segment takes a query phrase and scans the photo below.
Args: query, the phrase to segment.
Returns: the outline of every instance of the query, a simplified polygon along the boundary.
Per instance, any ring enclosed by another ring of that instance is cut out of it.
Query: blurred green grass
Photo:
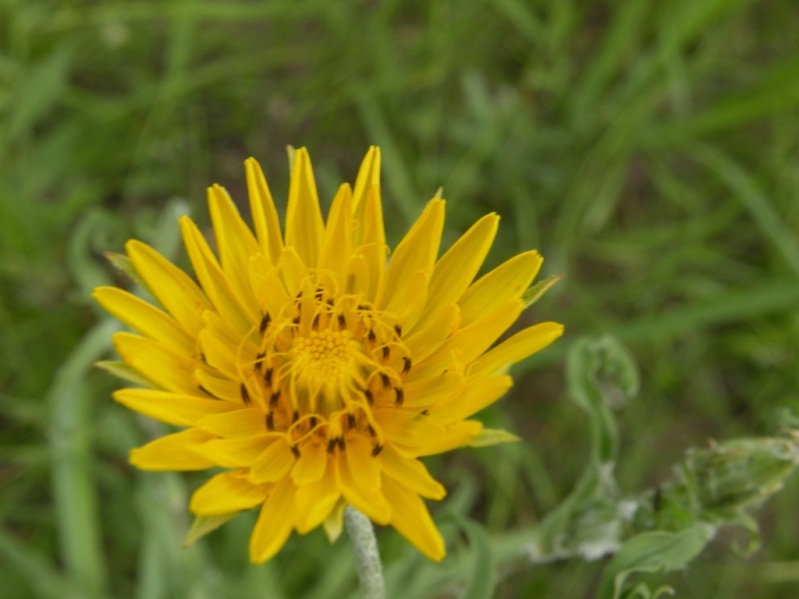
[[[389,239],[395,240],[440,185],[449,201],[446,240],[451,241],[483,212],[495,210],[504,218],[490,265],[533,246],[546,256],[545,274],[563,273],[565,278],[528,316],[565,322],[568,334],[556,347],[519,367],[515,392],[485,415],[493,425],[507,425],[525,438],[526,445],[461,452],[431,463],[455,496],[447,500],[487,523],[498,555],[514,531],[530,526],[567,494],[587,455],[583,416],[564,399],[562,359],[571,337],[610,332],[629,344],[643,371],[643,394],[619,413],[623,443],[618,475],[627,492],[663,479],[686,447],[715,438],[774,433],[785,421],[785,409],[799,409],[799,56],[795,41],[795,1],[696,0],[612,2],[494,0],[482,2],[155,2],[0,0],[0,515],[0,579],[7,597],[340,597],[354,590],[347,547],[328,548],[320,535],[292,541],[274,563],[258,569],[245,566],[247,521],[235,522],[189,553],[178,548],[186,520],[184,500],[198,479],[135,472],[124,463],[127,450],[155,431],[110,401],[115,382],[90,364],[108,352],[108,324],[88,298],[91,287],[116,277],[101,257],[134,235],[179,258],[175,213],[188,209],[204,224],[204,187],[218,181],[244,200],[243,159],[252,154],[262,162],[276,197],[284,198],[288,179],[285,145],[309,146],[323,196],[329,199],[340,181],[352,179],[367,145],[380,144]],[[766,546],[744,563],[721,543],[673,583],[684,597],[792,598],[799,583],[798,485],[795,481],[762,512]],[[567,563],[533,568],[516,563],[496,596],[588,597],[597,581],[598,564]],[[387,531],[381,538],[394,581],[412,575],[434,581],[468,570],[468,555],[455,551],[448,567],[438,571]]]

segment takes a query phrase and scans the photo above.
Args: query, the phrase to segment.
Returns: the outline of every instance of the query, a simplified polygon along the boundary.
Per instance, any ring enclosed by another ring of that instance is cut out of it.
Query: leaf
[[[506,430],[500,429],[490,429],[484,428],[479,435],[472,440],[469,444],[469,447],[483,447],[506,443],[519,442],[520,438]]]
[[[211,516],[196,516],[184,539],[183,548],[189,548],[197,541],[218,528],[240,513],[241,512],[233,512],[233,513]]]
[[[467,588],[461,598],[465,599],[491,599],[494,595],[494,591],[496,583],[495,570],[495,561],[489,536],[481,525],[467,519],[457,518],[458,522],[468,535],[472,548],[473,557],[472,562],[472,575]]]
[[[546,292],[563,278],[563,275],[555,275],[538,282],[527,289],[523,294],[521,298],[525,305],[525,307],[529,307],[540,299]]]
[[[131,260],[127,255],[115,252],[108,251],[103,254],[109,262],[119,271],[126,276],[151,295],[155,297],[150,288],[136,270]]]
[[[95,366],[107,371],[114,376],[121,379],[146,388],[152,388],[153,386],[151,382],[141,375],[127,363],[120,361],[105,360],[95,362]]]
[[[713,535],[714,529],[710,525],[698,524],[677,533],[658,531],[645,532],[635,536],[628,540],[610,562],[603,575],[599,590],[599,599],[621,599],[625,580],[632,574],[638,572],[651,572],[681,570],[699,554]]]

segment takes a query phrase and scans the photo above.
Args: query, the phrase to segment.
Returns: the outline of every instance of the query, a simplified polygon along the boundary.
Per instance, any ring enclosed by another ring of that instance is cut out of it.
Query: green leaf
[[[116,377],[128,382],[147,388],[151,388],[153,384],[141,375],[128,364],[121,361],[104,360],[95,362],[95,366],[105,370]]]
[[[483,447],[500,444],[517,442],[521,441],[519,437],[503,429],[491,429],[487,428],[482,430],[480,434],[469,443],[469,447]]]
[[[523,293],[522,297],[525,307],[529,307],[540,299],[548,290],[562,279],[564,275],[555,275],[538,282],[530,287]]]
[[[465,593],[462,595],[463,599],[491,599],[494,595],[494,591],[496,583],[495,574],[495,561],[490,540],[486,530],[480,525],[470,520],[458,518],[458,522],[468,535],[473,550],[472,575]]]
[[[658,531],[645,532],[635,536],[628,540],[610,562],[603,575],[598,595],[599,599],[621,599],[625,580],[632,574],[638,572],[647,572],[670,571],[682,569],[701,552],[713,534],[713,527],[699,524],[677,533]]]
[[[197,541],[218,528],[240,513],[241,512],[234,512],[232,513],[214,516],[196,516],[184,539],[184,548],[190,547]]]

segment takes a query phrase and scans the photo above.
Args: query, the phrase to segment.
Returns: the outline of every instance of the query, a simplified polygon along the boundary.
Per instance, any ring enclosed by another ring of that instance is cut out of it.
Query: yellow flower
[[[224,468],[194,493],[189,510],[207,522],[221,522],[241,511],[261,506],[250,542],[250,559],[261,563],[276,554],[294,529],[302,535],[323,523],[335,530],[344,505],[350,504],[379,524],[392,526],[432,560],[445,556],[445,545],[422,499],[443,499],[445,491],[418,458],[470,444],[483,430],[480,422],[467,419],[501,397],[512,384],[505,367],[545,347],[563,333],[561,324],[547,322],[527,328],[492,347],[526,307],[522,298],[543,261],[536,251],[520,254],[473,282],[496,234],[499,218],[492,213],[479,220],[439,259],[445,201],[435,197],[389,257],[385,239],[379,184],[380,152],[372,147],[364,159],[354,187],[341,185],[324,222],[307,150],[294,153],[284,239],[269,188],[255,159],[245,161],[254,235],[223,188],[216,185],[209,189],[209,207],[216,239],[217,257],[193,221],[184,216],[179,223],[197,282],[140,240],[125,245],[132,267],[160,304],[159,308],[115,287],[98,287],[93,295],[105,309],[139,333],[118,332],[114,337],[116,351],[151,387],[116,391],[115,400],[133,410],[184,429],[132,450],[130,462],[141,469],[185,471]]]

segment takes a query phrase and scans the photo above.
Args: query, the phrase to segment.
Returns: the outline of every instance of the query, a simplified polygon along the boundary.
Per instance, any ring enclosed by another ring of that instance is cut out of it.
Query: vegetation
[[[5,596],[22,598],[357,597],[351,552],[344,541],[330,547],[321,532],[292,540],[278,557],[261,568],[247,564],[246,539],[252,524],[242,516],[185,552],[186,499],[199,477],[134,471],[126,462],[127,451],[162,430],[114,404],[109,395],[118,383],[92,364],[111,355],[110,336],[115,326],[88,297],[94,285],[123,280],[102,255],[136,236],[183,263],[176,218],[183,211],[204,219],[204,187],[218,181],[244,202],[243,159],[253,155],[262,162],[279,205],[288,185],[286,145],[310,147],[322,195],[328,202],[340,181],[351,180],[368,145],[381,145],[386,218],[394,243],[440,186],[448,201],[448,241],[489,210],[503,217],[488,266],[533,247],[545,256],[544,276],[563,274],[565,278],[530,309],[529,321],[556,320],[567,325],[563,340],[517,369],[514,391],[482,416],[491,427],[511,429],[523,443],[462,451],[428,463],[451,493],[433,512],[452,548],[443,565],[427,561],[389,529],[379,533],[389,587],[415,597],[610,597],[607,573],[625,572],[630,563],[586,553],[576,536],[557,553],[548,533],[587,529],[574,517],[601,515],[607,498],[647,501],[650,511],[617,538],[654,528],[688,535],[690,565],[673,573],[634,574],[624,592],[670,584],[681,598],[790,598],[799,584],[798,476],[763,474],[752,489],[708,498],[693,473],[718,463],[708,440],[719,441],[726,457],[755,452],[734,470],[739,479],[766,454],[794,463],[784,427],[799,428],[799,69],[794,1],[705,0],[413,2],[211,1],[0,0],[0,578]],[[599,458],[616,463],[614,483],[580,496]],[[586,363],[609,350],[612,387],[596,376],[578,386]],[[763,545],[751,554],[754,524],[742,510],[755,508]],[[706,540],[701,525],[737,521]],[[581,403],[580,390],[611,402]]]

